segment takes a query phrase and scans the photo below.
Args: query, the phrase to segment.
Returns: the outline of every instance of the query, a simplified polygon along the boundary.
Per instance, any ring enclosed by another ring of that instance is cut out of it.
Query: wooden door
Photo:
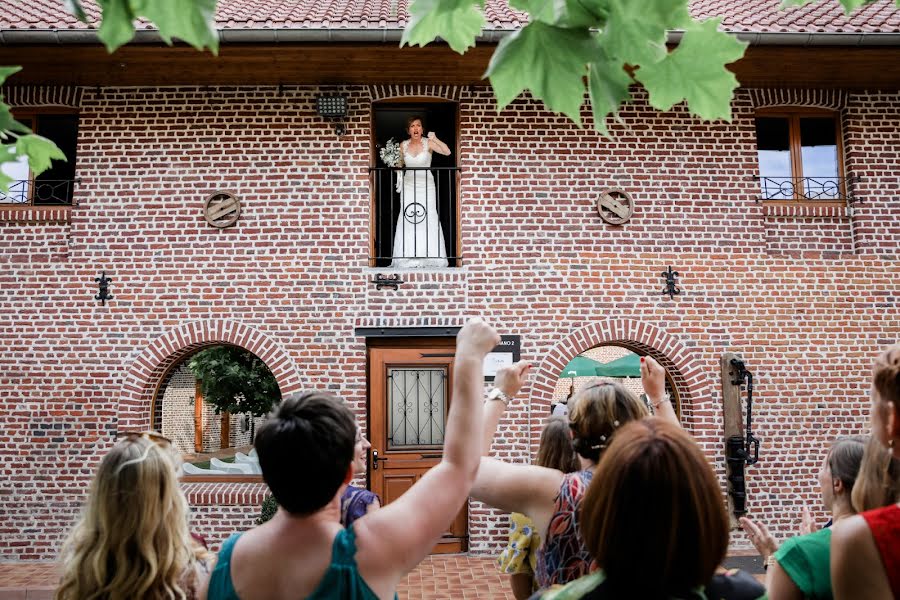
[[[440,462],[453,375],[453,347],[425,346],[417,348],[374,347],[369,349],[370,387],[370,441],[372,445],[369,473],[372,491],[378,494],[385,505],[392,502],[408,489],[432,467]],[[454,553],[467,551],[467,509],[465,505],[433,551],[435,553]]]

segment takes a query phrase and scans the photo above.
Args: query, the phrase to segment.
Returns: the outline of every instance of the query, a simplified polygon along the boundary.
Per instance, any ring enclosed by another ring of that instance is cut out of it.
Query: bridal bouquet
[[[398,144],[391,137],[386,143],[384,147],[380,149],[379,153],[382,160],[388,167],[399,168],[403,168],[403,158],[399,142]],[[398,193],[402,193],[403,180],[401,171],[396,173],[397,180],[395,188]]]
[[[384,147],[380,149],[380,156],[382,160],[388,167],[399,168],[403,166],[403,161],[400,144],[394,141],[391,137],[386,143]]]

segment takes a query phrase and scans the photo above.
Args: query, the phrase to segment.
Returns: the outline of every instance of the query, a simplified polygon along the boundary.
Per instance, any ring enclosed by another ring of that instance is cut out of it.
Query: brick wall
[[[900,334],[897,304],[900,134],[900,93],[850,93],[842,113],[847,170],[862,176],[853,210],[837,217],[807,219],[770,215],[758,199],[752,103],[746,89],[737,93],[734,122],[700,123],[681,108],[658,114],[639,92],[608,140],[576,127],[523,98],[498,115],[488,89],[454,90],[459,100],[463,269],[405,274],[400,290],[374,289],[368,259],[370,89],[346,86],[351,110],[342,139],[314,111],[314,88],[85,88],[82,97],[76,204],[61,220],[35,221],[0,210],[0,431],[0,559],[51,560],[76,515],[92,472],[117,428],[149,425],[152,393],[166,368],[202,346],[224,341],[248,347],[268,362],[285,392],[312,386],[340,394],[366,420],[366,341],[354,334],[354,327],[459,325],[467,315],[481,314],[505,333],[521,334],[523,358],[537,363],[535,379],[518,408],[502,421],[497,454],[509,460],[528,461],[560,369],[572,356],[604,342],[654,354],[671,370],[683,402],[683,421],[724,475],[719,360],[725,350],[741,353],[756,376],[754,428],[763,442],[760,463],[748,470],[749,509],[780,536],[795,531],[801,502],[823,519],[815,477],[828,440],[839,434],[860,432],[867,425],[869,374],[874,354]],[[218,484],[190,493],[196,528],[217,543],[233,530],[250,526],[262,499],[258,484]],[[222,188],[237,192],[243,204],[239,224],[223,231],[207,226],[200,211],[207,195]],[[626,188],[636,199],[635,217],[623,227],[608,226],[597,217],[594,203],[600,188]],[[471,549],[492,552],[505,534],[506,516],[471,506]],[[669,265],[681,273],[682,296],[663,297],[661,272]],[[101,270],[111,277],[113,300],[102,306],[92,299]]]
[[[196,392],[196,379],[184,363],[172,375],[162,392],[162,426],[161,433],[172,440],[174,446],[183,453],[193,453],[195,449],[195,410],[194,403]]]

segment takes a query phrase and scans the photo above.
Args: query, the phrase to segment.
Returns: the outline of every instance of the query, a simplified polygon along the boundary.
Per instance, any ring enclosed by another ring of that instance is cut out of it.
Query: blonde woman
[[[83,515],[72,531],[62,553],[63,576],[55,596],[57,600],[194,599],[209,567],[210,555],[190,538],[187,521],[188,507],[177,478],[178,458],[168,439],[153,433],[126,433],[103,459],[92,483]]]

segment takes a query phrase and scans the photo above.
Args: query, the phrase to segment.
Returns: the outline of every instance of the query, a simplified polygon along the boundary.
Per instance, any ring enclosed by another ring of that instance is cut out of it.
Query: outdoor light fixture
[[[342,119],[346,117],[347,113],[347,97],[337,94],[331,95],[319,95],[316,99],[317,112],[319,116],[335,121],[335,132],[337,136],[343,136],[345,132],[345,127]]]

